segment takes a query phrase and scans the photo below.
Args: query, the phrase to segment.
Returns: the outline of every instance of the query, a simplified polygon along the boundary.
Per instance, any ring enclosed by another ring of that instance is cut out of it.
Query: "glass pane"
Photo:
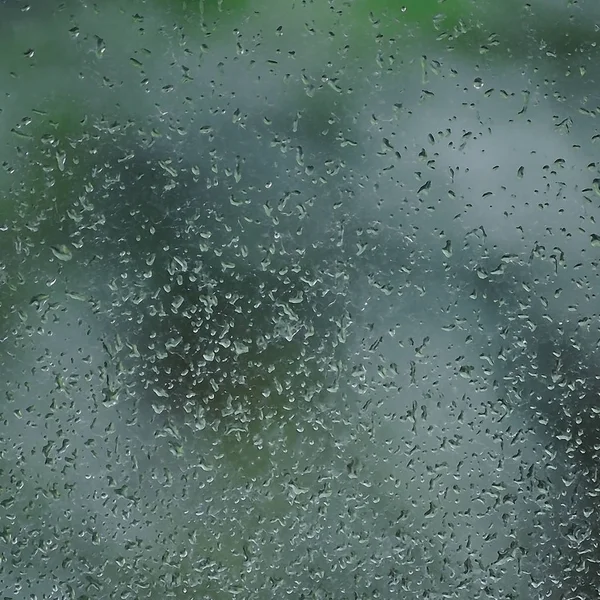
[[[443,0],[367,1],[120,0],[6,1],[0,4],[0,196],[1,433],[0,438],[0,580],[5,598],[344,599],[596,599],[600,593],[598,301],[600,175],[597,154],[598,5],[590,1]]]

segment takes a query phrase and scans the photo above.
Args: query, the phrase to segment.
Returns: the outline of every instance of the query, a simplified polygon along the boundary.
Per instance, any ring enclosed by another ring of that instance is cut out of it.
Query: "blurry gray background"
[[[112,0],[96,4],[71,1],[0,3],[0,294],[2,390],[0,409],[0,584],[6,598],[442,598],[597,599],[599,590],[598,456],[597,285],[600,184],[596,154],[598,8],[594,2],[388,1],[325,2]]]

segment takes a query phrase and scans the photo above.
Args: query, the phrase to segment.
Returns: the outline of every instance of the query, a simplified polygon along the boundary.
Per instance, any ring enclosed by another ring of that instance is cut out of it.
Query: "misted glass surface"
[[[0,5],[0,593],[4,599],[416,599],[597,600],[600,594],[600,474],[598,271],[600,259],[599,4],[591,0],[403,0],[193,0],[3,1]]]

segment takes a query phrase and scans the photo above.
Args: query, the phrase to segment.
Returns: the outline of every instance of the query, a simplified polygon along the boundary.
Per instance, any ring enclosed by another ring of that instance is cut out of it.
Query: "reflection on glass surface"
[[[0,296],[2,385],[0,455],[0,582],[6,598],[267,598],[596,599],[600,590],[598,507],[598,286],[600,176],[597,161],[596,24],[600,14],[594,3],[487,1],[325,2],[110,0],[96,4],[71,1],[0,4],[0,134]]]

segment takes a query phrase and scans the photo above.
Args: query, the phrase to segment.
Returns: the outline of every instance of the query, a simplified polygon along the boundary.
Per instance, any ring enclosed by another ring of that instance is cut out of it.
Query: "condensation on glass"
[[[598,300],[600,173],[598,163],[598,9],[592,2],[428,1],[321,2],[120,0],[31,3],[0,3],[0,361],[0,585],[6,598],[185,599],[596,599],[600,593]]]

